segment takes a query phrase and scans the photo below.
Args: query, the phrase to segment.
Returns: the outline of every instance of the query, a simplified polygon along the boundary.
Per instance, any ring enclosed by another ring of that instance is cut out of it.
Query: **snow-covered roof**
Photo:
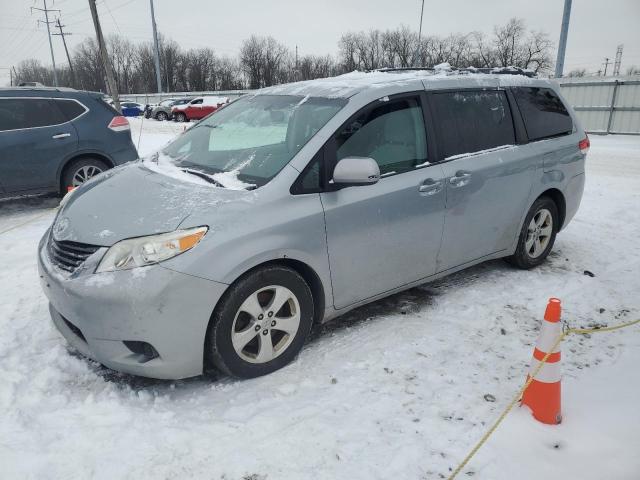
[[[464,86],[484,86],[488,87],[517,85],[546,82],[546,80],[534,78],[519,74],[510,74],[509,70],[501,70],[494,73],[475,73],[471,70],[463,71],[453,70],[446,64],[436,66],[433,70],[381,70],[364,72],[356,71],[333,77],[298,82],[268,87],[254,92],[258,94],[294,95],[305,95],[321,97],[331,97],[348,98],[365,90],[404,85],[418,87],[436,85],[443,82],[450,88],[449,84]]]

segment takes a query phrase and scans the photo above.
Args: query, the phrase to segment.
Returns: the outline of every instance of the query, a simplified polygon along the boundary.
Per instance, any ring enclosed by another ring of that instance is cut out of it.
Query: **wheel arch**
[[[559,225],[556,231],[559,231],[563,228],[566,216],[566,200],[562,192],[555,188],[550,188],[541,193],[534,201],[544,196],[548,197],[552,199],[556,205],[558,209],[559,219]]]
[[[219,306],[223,297],[227,294],[231,286],[242,278],[261,268],[269,266],[284,266],[293,270],[301,276],[310,288],[314,304],[314,315],[313,324],[321,323],[324,317],[325,303],[325,291],[320,277],[314,269],[304,262],[296,259],[288,258],[279,258],[262,262],[246,270],[235,278],[233,282],[229,284],[222,296],[219,298],[212,311],[207,326],[205,336],[203,340],[203,372],[207,372],[211,370],[212,362],[210,355],[210,347],[208,344],[214,316],[216,310]]]
[[[63,162],[60,167],[58,173],[58,187],[60,192],[64,194],[65,193],[65,186],[62,184],[63,182],[64,175],[69,167],[75,162],[79,160],[86,159],[91,159],[91,158],[99,160],[105,163],[110,168],[114,168],[115,166],[114,162],[107,156],[103,154],[95,152],[82,152],[74,155]]]
[[[320,323],[323,319],[326,302],[326,293],[321,279],[317,272],[308,264],[300,260],[287,257],[283,257],[264,261],[255,265],[239,274],[230,285],[232,285],[240,279],[263,267],[278,265],[290,268],[299,274],[305,280],[311,291],[314,303],[314,323]]]

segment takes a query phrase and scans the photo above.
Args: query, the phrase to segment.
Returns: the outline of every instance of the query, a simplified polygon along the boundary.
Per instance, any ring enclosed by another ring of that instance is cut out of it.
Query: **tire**
[[[182,123],[188,121],[188,120],[185,114],[180,112],[178,114],[177,112],[174,116],[175,121]]]
[[[63,195],[67,190],[71,186],[75,187],[80,185],[92,177],[109,169],[110,167],[103,161],[93,158],[82,158],[71,163],[65,167],[62,177],[61,187]]]
[[[168,119],[168,115],[164,112],[160,112],[156,114],[156,117],[155,117],[157,121],[165,121]]]
[[[252,378],[268,374],[282,368],[294,359],[304,344],[313,323],[314,305],[311,290],[305,281],[295,270],[282,266],[274,265],[259,268],[242,277],[231,286],[220,301],[211,317],[205,347],[205,366],[214,366],[219,370],[229,375],[240,378]],[[288,297],[277,311],[269,310],[269,305],[276,297],[276,291],[279,301]],[[299,320],[296,327],[296,316]],[[267,344],[263,339],[269,339]],[[247,309],[255,313],[250,314]]]
[[[533,204],[525,217],[515,253],[506,259],[510,263],[515,266],[522,269],[530,269],[543,263],[552,249],[554,244],[559,225],[559,218],[557,206],[551,198],[544,196],[537,199]]]

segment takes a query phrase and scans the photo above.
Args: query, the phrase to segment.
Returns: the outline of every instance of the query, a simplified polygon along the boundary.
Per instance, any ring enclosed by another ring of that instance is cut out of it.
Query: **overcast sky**
[[[160,32],[176,40],[183,48],[210,47],[219,54],[236,55],[242,40],[253,34],[270,35],[291,47],[298,45],[300,54],[336,54],[339,35],[348,31],[394,28],[402,24],[418,29],[421,0],[326,0],[322,1],[290,0],[155,0],[156,21]],[[622,71],[631,65],[640,65],[640,0],[574,0],[569,33],[565,71],[583,67],[592,72],[601,68],[605,57],[614,58],[617,44],[624,44]],[[524,18],[530,28],[546,31],[554,42],[558,40],[564,0],[426,0],[423,27],[423,35],[478,31],[491,32],[494,25],[504,23],[511,17]],[[30,6],[42,7],[43,0],[0,0],[0,85],[9,85],[9,68],[27,58],[36,58],[49,65],[51,61],[45,27],[36,22],[45,15],[37,11],[30,13]],[[104,34],[121,33],[136,43],[151,39],[149,0],[97,0]],[[87,0],[47,0],[48,7],[59,9],[62,22],[73,35],[67,38],[71,49],[94,32]],[[66,61],[60,36],[52,37],[56,62],[62,64]]]

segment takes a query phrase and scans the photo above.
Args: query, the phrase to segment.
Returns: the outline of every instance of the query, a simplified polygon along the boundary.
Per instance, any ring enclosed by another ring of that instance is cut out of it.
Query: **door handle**
[[[59,139],[69,137],[72,135],[69,133],[61,133],[52,136],[53,139]]]
[[[462,187],[470,183],[471,177],[471,173],[464,171],[458,171],[455,175],[449,178],[449,182],[452,188],[457,188]]]
[[[443,181],[436,181],[428,177],[419,187],[419,191],[421,195],[429,196],[434,195],[438,193],[442,190],[443,186]]]

